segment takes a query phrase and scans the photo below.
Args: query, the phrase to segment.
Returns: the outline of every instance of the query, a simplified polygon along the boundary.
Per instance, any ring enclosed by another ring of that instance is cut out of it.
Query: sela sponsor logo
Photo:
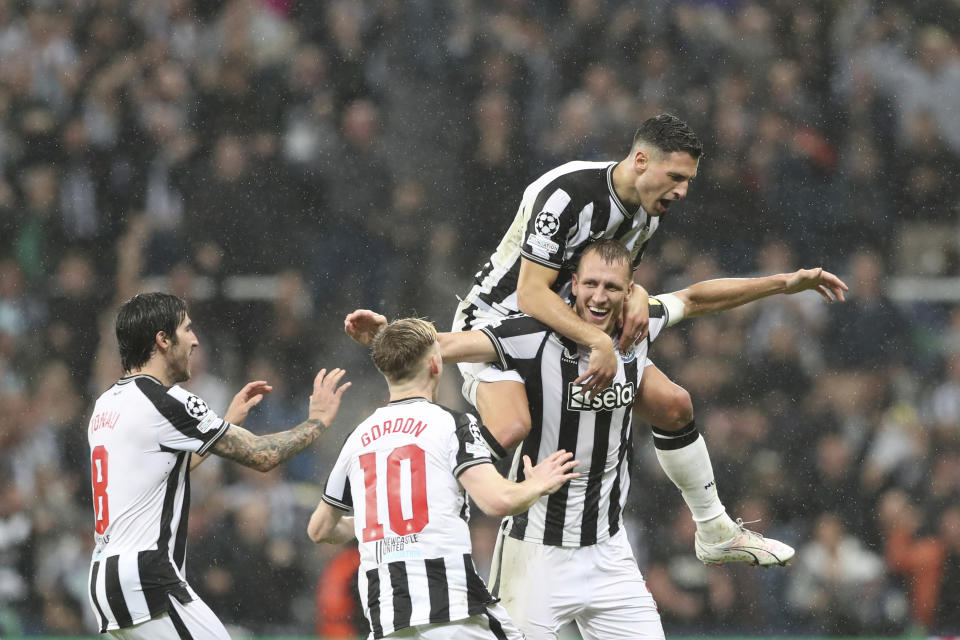
[[[548,258],[559,249],[559,244],[553,241],[548,238],[538,234],[534,234],[527,237],[527,243],[531,248],[533,253],[539,257],[546,259]]]
[[[113,411],[109,411],[96,414],[91,418],[90,427],[90,431],[94,432],[103,429],[108,429],[113,430],[116,426],[119,420],[120,415],[119,412]]]
[[[589,401],[585,400],[583,393],[583,385],[575,384],[571,382],[568,386],[567,403],[567,409],[573,411],[611,411],[618,408],[632,405],[635,395],[635,384],[631,382],[625,385],[619,382],[592,397]]]

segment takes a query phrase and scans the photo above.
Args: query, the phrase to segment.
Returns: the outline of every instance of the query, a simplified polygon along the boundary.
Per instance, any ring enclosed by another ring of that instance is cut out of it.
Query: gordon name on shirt
[[[402,417],[395,420],[385,420],[381,423],[375,424],[368,429],[360,436],[361,444],[365,447],[385,435],[393,433],[413,434],[416,437],[421,435],[428,425],[428,424],[420,420],[415,420],[413,417],[404,419]]]

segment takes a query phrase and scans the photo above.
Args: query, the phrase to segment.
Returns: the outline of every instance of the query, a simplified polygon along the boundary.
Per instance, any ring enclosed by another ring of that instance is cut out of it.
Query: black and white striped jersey
[[[95,542],[89,578],[90,599],[102,632],[136,625],[167,610],[170,596],[186,603],[197,596],[185,581],[186,534],[190,499],[189,466],[191,452],[205,454],[230,426],[207,407],[203,400],[178,386],[168,387],[149,375],[137,375],[120,380],[97,399],[88,427],[95,527]]]
[[[642,256],[644,247],[657,228],[660,218],[648,215],[642,207],[635,211],[628,211],[614,190],[612,174],[617,162],[596,162],[574,161],[549,171],[527,187],[514,220],[495,251],[475,276],[475,284],[460,307],[466,314],[464,326],[455,326],[454,330],[470,329],[470,306],[474,307],[482,314],[506,315],[518,312],[517,289],[521,256],[560,272],[553,289],[559,293],[570,280],[580,256],[588,244],[602,238],[621,240],[632,253],[635,267]]]
[[[649,337],[637,345],[629,356],[620,356],[617,373],[610,387],[587,402],[581,392],[582,387],[573,382],[588,368],[589,350],[558,334],[536,319],[522,314],[508,317],[481,329],[491,340],[496,348],[500,367],[517,371],[524,377],[531,418],[531,431],[516,451],[509,473],[510,480],[523,481],[522,455],[529,455],[534,463],[561,449],[574,452],[580,475],[551,495],[541,497],[528,511],[507,519],[506,533],[517,539],[553,546],[577,547],[590,545],[606,540],[622,527],[622,514],[630,484],[629,470],[632,454],[632,406],[646,361],[649,345],[667,324],[666,308],[655,298],[650,298]]]
[[[374,412],[349,435],[326,484],[322,500],[342,510],[353,510],[361,559],[358,584],[365,615],[370,623],[372,637],[379,638],[409,626],[455,621],[482,613],[493,600],[473,564],[467,496],[457,479],[460,473],[473,465],[493,463],[474,416],[447,409],[419,397],[392,402]]]

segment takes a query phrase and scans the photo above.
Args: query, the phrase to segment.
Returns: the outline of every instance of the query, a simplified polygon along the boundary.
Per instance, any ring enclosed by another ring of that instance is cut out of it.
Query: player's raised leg
[[[690,396],[683,388],[673,382],[655,366],[651,364],[645,368],[639,387],[635,415],[652,425],[656,455],[665,473],[680,490],[697,526],[696,545],[697,557],[706,564],[721,564],[733,562],[745,562],[762,566],[784,565],[793,557],[794,551],[790,546],[745,529],[740,522],[732,521],[719,498],[713,470],[706,444],[696,428]]]
[[[500,381],[498,382],[480,382],[477,391],[477,408],[486,429],[496,442],[502,447],[503,451],[495,451],[498,457],[517,446],[529,433],[531,428],[531,419],[525,386],[521,382],[511,381]],[[492,444],[484,432],[484,436],[488,441],[488,447]]]
[[[464,398],[479,411],[482,423],[481,432],[488,447],[496,459],[502,458],[529,434],[531,427],[531,420],[528,401],[523,379],[518,372],[511,370],[505,371],[485,363],[459,363],[458,367],[464,380],[462,391]]]

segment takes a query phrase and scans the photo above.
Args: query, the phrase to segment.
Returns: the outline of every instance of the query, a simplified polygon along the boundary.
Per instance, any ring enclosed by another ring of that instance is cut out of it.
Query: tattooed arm
[[[247,383],[234,397],[226,413],[222,419],[234,426],[242,426],[250,410],[262,401],[263,396],[272,392],[272,386],[261,380]],[[211,455],[211,451],[209,451],[201,456],[195,453],[191,454],[190,467],[191,472]]]
[[[345,373],[342,369],[333,369],[328,376],[324,368],[316,376],[309,406],[308,419],[296,427],[277,433],[258,436],[235,424],[231,420],[234,404],[224,417],[232,424],[211,449],[212,453],[238,462],[259,471],[268,471],[285,462],[308,447],[332,422],[337,412],[342,394],[352,383],[337,386]],[[251,407],[258,403],[260,399],[251,397],[237,409],[237,414],[242,413],[243,419]]]

